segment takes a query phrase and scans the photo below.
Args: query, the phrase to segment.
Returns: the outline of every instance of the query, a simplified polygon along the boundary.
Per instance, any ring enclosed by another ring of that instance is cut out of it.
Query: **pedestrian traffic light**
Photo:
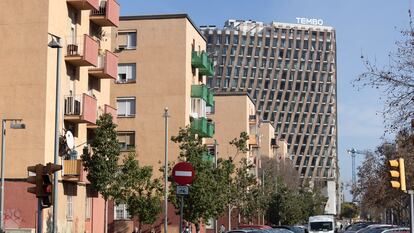
[[[28,187],[27,191],[36,195],[36,197],[40,199],[43,208],[49,208],[52,204],[52,195],[53,185],[52,174],[57,171],[62,169],[63,166],[49,163],[45,166],[39,163],[35,166],[31,166],[27,167],[27,171],[35,173],[35,176],[28,176],[27,182],[37,185],[34,187]]]
[[[390,168],[391,166],[390,174],[392,178],[397,178],[397,180],[391,180],[391,185],[393,188],[400,189],[403,191],[406,191],[405,169],[404,164],[404,159],[402,158],[397,159],[399,160],[389,160]]]

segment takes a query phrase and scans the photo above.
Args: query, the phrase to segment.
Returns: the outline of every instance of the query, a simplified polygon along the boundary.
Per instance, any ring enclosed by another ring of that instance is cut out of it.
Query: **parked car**
[[[355,232],[358,233],[379,233],[383,231],[384,230],[392,228],[397,226],[395,226],[386,224],[374,224],[370,225]]]
[[[281,225],[283,226],[275,226],[272,228],[277,229],[286,229],[291,231],[295,233],[307,233],[307,229],[302,227],[296,226],[285,226]]]
[[[343,233],[354,233],[361,229],[362,229],[370,225],[375,224],[371,222],[358,222],[353,224],[352,224],[348,226],[345,228],[345,232]]]
[[[262,233],[264,232],[260,230],[262,229],[235,229],[233,230],[228,231],[225,233]]]
[[[272,228],[270,229],[263,229],[264,232],[269,233],[295,233],[295,232],[287,228]]]
[[[410,229],[405,227],[397,227],[395,228],[387,229],[381,232],[382,233],[410,233]]]

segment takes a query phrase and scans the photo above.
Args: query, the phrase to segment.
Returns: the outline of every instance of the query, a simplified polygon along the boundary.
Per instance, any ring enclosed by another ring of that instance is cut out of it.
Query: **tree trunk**
[[[104,220],[104,233],[107,233],[108,231],[108,202],[107,198],[103,199],[105,200],[104,215],[105,213]]]
[[[200,233],[200,224],[198,221],[195,225],[196,229],[196,233]]]

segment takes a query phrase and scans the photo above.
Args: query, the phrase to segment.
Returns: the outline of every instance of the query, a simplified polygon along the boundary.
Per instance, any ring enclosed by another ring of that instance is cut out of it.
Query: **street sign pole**
[[[414,233],[414,225],[413,227],[414,219],[414,190],[407,190],[407,192],[410,196],[410,233]]]
[[[179,233],[182,233],[183,231],[183,216],[184,200],[184,196],[189,194],[189,187],[187,186],[177,186],[176,189],[176,196],[177,194],[180,198],[180,214]]]
[[[180,195],[181,202],[180,205],[180,225],[179,223],[180,227],[180,232],[178,233],[182,233],[183,231],[183,213],[184,199],[184,195]]]

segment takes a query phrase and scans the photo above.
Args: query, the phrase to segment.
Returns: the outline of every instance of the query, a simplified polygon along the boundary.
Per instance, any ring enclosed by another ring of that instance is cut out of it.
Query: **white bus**
[[[309,225],[308,227],[309,233],[318,233],[322,232],[327,233],[333,233],[337,232],[335,230],[336,225],[335,224],[335,217],[331,215],[320,215],[316,216],[313,216],[309,217]]]

